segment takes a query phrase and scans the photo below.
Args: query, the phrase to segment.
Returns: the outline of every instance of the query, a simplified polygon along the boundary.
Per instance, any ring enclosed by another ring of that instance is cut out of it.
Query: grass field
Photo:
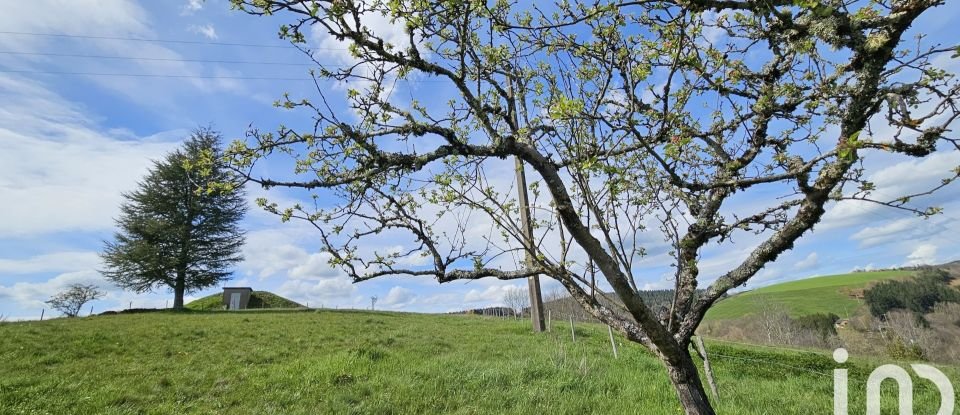
[[[833,313],[843,317],[849,316],[862,305],[860,301],[850,295],[851,291],[862,289],[872,282],[905,277],[912,273],[909,271],[873,271],[810,278],[768,286],[735,295],[719,302],[707,313],[706,320],[718,320],[742,317],[754,312],[760,304],[775,303],[784,307],[793,317],[818,313]]]
[[[346,311],[250,312],[128,314],[0,325],[0,414],[325,414],[329,413],[426,414],[675,414],[681,412],[661,365],[647,352],[631,344],[621,344],[619,360],[612,357],[605,326],[579,325],[576,343],[571,342],[566,324],[540,336],[530,333],[527,322],[478,317]],[[708,343],[723,398],[717,409],[725,414],[832,414],[832,371],[836,366],[827,355]],[[863,382],[876,363],[854,359],[849,364],[853,413],[863,413]],[[917,382],[917,413],[934,413],[934,391],[923,382]],[[894,395],[885,389],[887,400]]]

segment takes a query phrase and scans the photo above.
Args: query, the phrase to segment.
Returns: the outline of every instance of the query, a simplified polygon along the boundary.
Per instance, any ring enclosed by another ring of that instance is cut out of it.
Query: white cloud
[[[81,270],[94,270],[102,265],[100,259],[96,252],[86,251],[73,251],[69,252],[59,252],[39,255],[23,259],[6,259],[0,258],[0,274],[26,274],[48,272],[59,272]]]
[[[189,27],[189,30],[194,33],[200,34],[209,39],[214,40],[219,39],[215,29],[212,24],[208,24],[202,25],[193,25]]]
[[[700,279],[705,283],[712,283],[715,278],[726,273],[744,261],[756,246],[748,241],[742,241],[744,247],[739,249],[733,245],[716,245],[704,248],[701,254],[701,259],[698,264]]]
[[[244,262],[240,264],[240,270],[248,275],[255,275],[261,278],[271,277],[279,274],[296,279],[320,279],[341,277],[343,273],[327,264],[331,255],[322,252],[310,253],[305,249],[295,243],[298,238],[295,231],[288,229],[280,230],[261,230],[248,233],[246,239],[246,243],[243,248]]]
[[[247,95],[248,89],[220,79],[202,79],[195,76],[224,76],[217,71],[222,67],[181,61],[184,57],[175,50],[164,45],[150,42],[136,42],[110,38],[133,38],[152,39],[157,37],[148,13],[138,2],[130,0],[51,0],[20,2],[0,15],[0,27],[7,31],[34,33],[95,35],[99,38],[66,38],[43,36],[0,36],[0,47],[17,50],[68,49],[75,53],[151,57],[159,60],[67,59],[53,59],[47,56],[0,56],[0,62],[11,69],[26,70],[102,73],[126,73],[181,77],[174,79],[155,78],[149,83],[138,77],[106,76],[79,76],[70,79],[92,84],[126,99],[132,104],[155,110],[157,117],[189,119],[192,114],[184,113],[184,102],[200,93],[228,92]],[[215,34],[211,25],[206,33]]]
[[[377,13],[366,13],[361,16],[360,21],[361,26],[365,27],[375,36],[383,40],[385,44],[390,45],[395,48],[404,49],[409,47],[410,41],[409,36],[406,32],[405,25],[401,18],[391,22],[391,18]],[[314,26],[310,35],[320,48],[317,53],[337,59],[341,63],[354,63],[358,60],[352,56],[348,49],[349,41],[339,40],[332,36],[321,26]]]
[[[315,279],[334,278],[344,275],[341,271],[331,266],[329,262],[332,256],[327,253],[322,252],[308,255],[305,261],[293,268],[289,272],[289,277],[297,279]]]
[[[3,221],[0,221],[0,237],[23,236],[57,232],[105,230],[112,227],[122,201],[121,193],[135,188],[138,179],[148,171],[151,159],[159,158],[177,144],[160,136],[138,139],[121,132],[103,133],[87,115],[58,95],[35,83],[22,78],[0,75],[0,101],[5,103],[0,112],[0,146],[5,149],[0,154],[0,200],[11,201],[5,204]]]
[[[413,254],[399,257],[395,259],[398,266],[402,266],[421,267],[432,263],[433,259],[431,256],[426,256],[418,254]],[[402,245],[396,245],[386,249],[384,253],[391,254],[397,254],[404,255],[409,248]]]
[[[239,271],[244,274],[257,276],[262,280],[266,278],[275,278],[283,282],[275,289],[277,294],[312,307],[355,306],[353,297],[359,290],[341,270],[332,267],[327,263],[331,255],[321,252],[310,253],[299,244],[299,240],[313,235],[288,224],[280,225],[277,219],[275,226],[282,226],[278,229],[265,229],[248,233],[243,251],[244,261],[239,266]]]
[[[308,38],[315,47],[314,58],[323,62],[330,62],[331,67],[340,66],[344,67],[351,66],[354,74],[364,77],[371,77],[374,73],[374,66],[369,64],[360,64],[359,59],[353,57],[348,48],[350,42],[346,40],[339,40],[335,37],[330,35],[321,25],[313,26]],[[365,28],[376,37],[382,40],[385,45],[390,45],[398,50],[402,50],[410,47],[410,38],[405,29],[405,23],[402,18],[394,20],[377,12],[360,14],[360,26]],[[332,85],[337,89],[360,89],[369,88],[372,83],[362,79],[352,79],[347,82],[337,82]],[[399,88],[409,86],[408,82],[383,90],[382,97],[386,98],[400,95],[394,92]],[[422,47],[422,39],[415,38],[414,42],[420,51],[421,56],[430,57],[429,52]],[[409,104],[399,100],[393,103],[405,107]],[[395,84],[388,79],[385,85]],[[407,78],[412,79],[418,75],[413,74]]]
[[[393,309],[400,309],[407,305],[408,305],[415,301],[417,297],[415,293],[411,290],[401,286],[394,286],[389,291],[386,297],[384,298],[378,303]]]
[[[647,291],[657,290],[672,289],[674,286],[673,277],[672,274],[669,278],[665,277],[653,282],[648,282],[643,284],[639,289]]]
[[[101,265],[99,258],[94,252],[61,252],[41,255],[21,260],[0,260],[0,274],[26,274],[48,272],[62,272],[54,277],[44,281],[20,281],[5,285],[0,285],[0,305],[6,306],[0,312],[12,309],[33,311],[46,308],[48,316],[54,316],[45,301],[71,284],[93,284],[104,292],[104,296],[84,307],[83,315],[89,312],[90,306],[97,313],[112,309],[141,308],[162,308],[171,306],[172,298],[169,289],[161,288],[149,293],[138,293],[124,290],[102,276],[97,270]],[[184,301],[188,303],[199,297],[185,294]],[[40,318],[38,314],[25,317],[29,319]]]
[[[938,248],[934,245],[930,244],[921,244],[907,256],[907,261],[905,265],[909,266],[920,265],[932,265],[936,263],[937,253]]]
[[[484,303],[498,305],[502,304],[505,296],[512,290],[517,288],[513,285],[494,285],[488,287],[482,291],[472,289],[465,294],[464,298],[464,302],[469,303]]]
[[[870,196],[874,200],[892,200],[910,194],[928,190],[939,184],[942,179],[950,176],[953,169],[960,165],[960,151],[941,151],[922,158],[912,158],[905,160],[901,157],[897,157],[884,154],[871,154],[876,157],[870,165],[881,168],[867,178],[876,185],[877,190]],[[816,228],[819,231],[858,225],[875,221],[890,209],[874,203],[847,200],[840,202],[829,207],[821,222]],[[960,186],[949,186],[929,196],[917,199],[910,205],[924,207],[932,204],[938,205],[957,200],[960,195]],[[883,167],[884,163],[890,163],[898,160],[904,160]]]
[[[349,279],[342,277],[340,278],[326,279],[318,281],[294,280],[288,280],[281,285],[277,290],[277,294],[311,307],[329,306],[332,304],[348,304],[352,302],[351,296],[358,290]]]
[[[49,280],[41,282],[18,282],[8,286],[0,285],[0,302],[15,302],[23,309],[40,309],[45,307],[44,301],[71,284],[91,284],[96,285],[102,289],[112,289],[112,284],[108,283],[98,272],[90,270],[71,272],[61,274]]]
[[[725,9],[719,12],[708,11],[702,12],[702,17],[704,25],[702,32],[704,37],[708,44],[716,47],[720,47],[722,42],[727,38],[727,31],[718,25],[721,19],[728,19],[735,13],[728,9]]]
[[[819,265],[819,260],[817,252],[812,252],[802,260],[797,262],[793,266],[794,270],[805,270],[809,269],[814,268]]]
[[[204,4],[204,0],[188,0],[187,3],[182,6],[181,11],[181,15],[189,15],[194,13],[202,9]]]
[[[51,0],[49,1],[27,1],[17,2],[15,7],[7,7],[0,15],[0,25],[5,31],[49,33],[90,34],[105,36],[125,36],[147,32],[149,28],[145,11],[135,2],[127,0]],[[32,36],[0,36],[0,43],[5,49],[28,50],[51,39]],[[56,39],[57,43],[63,39]]]
[[[924,220],[917,217],[909,217],[873,226],[868,226],[853,234],[850,238],[859,241],[861,246],[866,247],[876,246],[895,241],[904,241],[914,239],[919,237],[930,238],[944,229],[942,224],[938,220],[932,219]]]

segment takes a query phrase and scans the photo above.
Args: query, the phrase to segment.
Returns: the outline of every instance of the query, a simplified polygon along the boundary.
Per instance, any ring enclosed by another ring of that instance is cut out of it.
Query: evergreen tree
[[[230,171],[210,161],[220,155],[219,134],[205,129],[194,132],[182,146],[154,164],[148,175],[140,182],[137,190],[126,194],[114,239],[106,244],[102,256],[106,265],[104,276],[123,288],[139,292],[145,292],[166,286],[174,291],[174,309],[183,309],[183,294],[216,285],[229,278],[231,266],[242,260],[240,250],[245,236],[238,224],[247,209],[240,180]]]

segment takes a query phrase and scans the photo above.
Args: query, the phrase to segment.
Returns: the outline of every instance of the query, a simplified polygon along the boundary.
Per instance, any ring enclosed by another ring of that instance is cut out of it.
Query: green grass
[[[849,293],[854,290],[862,289],[872,282],[909,276],[911,271],[873,271],[811,278],[773,285],[738,294],[720,301],[707,313],[706,320],[718,320],[742,317],[755,312],[758,306],[769,303],[775,303],[783,306],[790,315],[795,317],[817,313],[833,313],[843,317],[851,315],[863,304]]]
[[[267,291],[253,291],[247,307],[253,309],[276,309],[305,308],[300,304]],[[221,310],[224,308],[223,303],[223,293],[217,293],[193,301],[185,305],[186,308],[193,310]]]
[[[634,344],[621,344],[619,360],[612,357],[605,326],[578,325],[576,343],[571,342],[567,325],[555,327],[554,333],[531,334],[527,322],[478,317],[342,311],[250,312],[128,314],[0,325],[0,413],[5,414],[452,414],[675,414],[681,412],[661,365],[652,355]],[[826,354],[786,352],[709,343],[723,399],[717,410],[727,414],[832,414],[832,361]],[[876,362],[851,363],[851,402],[863,412],[863,382]],[[917,382],[918,413],[933,413],[934,391],[923,382]]]

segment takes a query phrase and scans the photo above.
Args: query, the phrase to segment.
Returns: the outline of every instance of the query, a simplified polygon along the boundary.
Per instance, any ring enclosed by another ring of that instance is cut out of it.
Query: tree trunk
[[[715,415],[715,412],[710,403],[695,365],[689,355],[683,355],[678,362],[673,363],[666,361],[664,362],[668,370],[670,379],[678,396],[679,400],[687,415]]]
[[[185,288],[185,280],[186,276],[185,273],[179,272],[178,273],[174,288],[174,295],[175,295],[173,307],[174,310],[181,310],[185,307],[183,303]]]

